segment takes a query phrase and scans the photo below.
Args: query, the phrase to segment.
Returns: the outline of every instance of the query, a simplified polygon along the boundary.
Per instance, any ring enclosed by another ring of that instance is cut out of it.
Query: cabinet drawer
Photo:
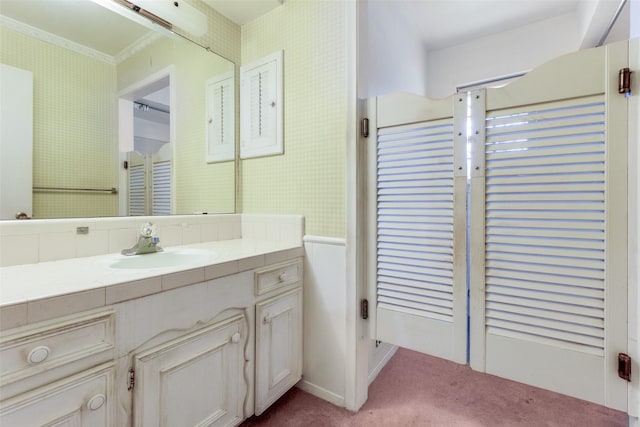
[[[303,275],[301,259],[267,267],[256,271],[255,274],[255,296],[261,295],[276,289],[290,285],[302,280]]]
[[[8,331],[0,336],[0,382],[4,385],[29,377],[90,356],[114,348],[114,311],[101,309],[102,310],[56,319],[18,330]]]
[[[0,405],[0,425],[5,426],[77,426],[106,427],[114,425],[111,400],[115,374],[113,363],[107,363],[26,393],[4,401]]]

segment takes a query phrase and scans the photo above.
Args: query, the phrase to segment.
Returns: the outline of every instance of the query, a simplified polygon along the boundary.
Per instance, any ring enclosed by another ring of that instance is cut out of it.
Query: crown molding
[[[103,53],[96,50],[56,35],[5,16],[0,15],[0,25],[15,31],[35,38],[45,42],[50,43],[100,61],[115,65],[116,63],[114,57]]]

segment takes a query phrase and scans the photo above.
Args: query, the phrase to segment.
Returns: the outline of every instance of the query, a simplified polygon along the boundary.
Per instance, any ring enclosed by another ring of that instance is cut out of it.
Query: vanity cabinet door
[[[160,345],[142,353],[134,356],[135,371],[134,408],[134,426],[229,426],[239,424],[243,418],[243,407],[247,389],[244,371],[245,361],[243,351],[246,342],[245,317],[240,314]]]
[[[5,426],[85,427],[109,427],[114,425],[113,412],[113,389],[115,370],[113,363],[107,363],[102,365],[4,401],[0,405],[0,425]]]
[[[260,303],[256,304],[256,367],[255,390],[255,412],[258,416],[301,379],[302,369],[302,289],[301,287]]]

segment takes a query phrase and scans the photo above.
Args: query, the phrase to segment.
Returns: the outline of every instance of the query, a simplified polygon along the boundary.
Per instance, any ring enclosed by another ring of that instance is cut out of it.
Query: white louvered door
[[[463,132],[462,126],[454,124],[454,109],[461,108],[464,116],[466,99],[431,100],[410,94],[377,97],[376,105],[375,125],[377,129],[375,160],[376,167],[375,194],[377,256],[375,261],[377,272],[376,336],[379,340],[463,363],[466,361],[467,323],[465,240],[466,167],[464,140],[457,135]]]
[[[561,58],[535,70],[519,81],[504,88],[487,90],[485,114],[483,92],[472,93],[479,102],[471,108],[480,111],[472,125],[480,136],[474,143],[472,162],[471,205],[471,366],[475,369],[623,410],[627,409],[627,383],[617,377],[617,354],[627,349],[626,182],[626,100],[616,92],[617,73],[627,58],[626,44],[580,52]]]
[[[627,411],[627,382],[617,377],[617,353],[627,353],[627,106],[625,97],[617,93],[617,72],[629,62],[626,42],[559,57],[504,88],[476,91],[437,101],[414,95],[396,94],[374,98],[368,105],[376,148],[369,144],[370,240],[377,244],[369,260],[370,277],[375,277],[375,310],[371,310],[373,336],[379,340],[466,364],[474,369]],[[467,133],[469,142],[469,161],[467,165]]]

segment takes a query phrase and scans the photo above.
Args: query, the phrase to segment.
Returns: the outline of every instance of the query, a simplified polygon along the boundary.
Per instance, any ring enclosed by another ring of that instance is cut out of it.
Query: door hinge
[[[134,388],[135,384],[135,372],[133,368],[130,368],[128,372],[128,385],[127,390],[130,391]]]
[[[361,121],[361,136],[365,138],[367,138],[369,135],[369,119],[367,118],[363,118]]]
[[[368,319],[368,301],[367,299],[363,299],[361,302],[361,316],[364,320]]]
[[[619,82],[618,92],[621,94],[625,94],[628,98],[631,94],[631,72],[629,68],[623,68],[619,70]]]
[[[631,372],[632,362],[631,357],[627,354],[623,353],[619,353],[618,358],[618,376],[623,379],[630,382],[631,380]]]

